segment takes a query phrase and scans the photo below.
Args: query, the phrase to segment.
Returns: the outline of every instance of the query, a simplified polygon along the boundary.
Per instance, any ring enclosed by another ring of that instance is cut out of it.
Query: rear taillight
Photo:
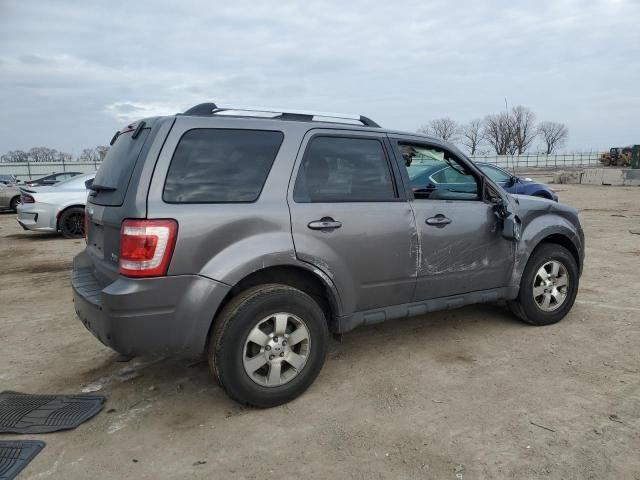
[[[31,203],[35,203],[35,199],[30,195],[26,194],[21,194],[21,203],[26,204]]]
[[[173,220],[125,220],[122,224],[120,234],[120,245],[119,268],[120,274],[131,277],[148,277],[165,275],[173,252],[177,234],[177,222]]]

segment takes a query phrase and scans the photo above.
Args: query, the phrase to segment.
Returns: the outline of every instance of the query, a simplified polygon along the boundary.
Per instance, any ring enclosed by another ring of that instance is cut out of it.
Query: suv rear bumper
[[[110,284],[101,288],[97,281],[86,253],[82,252],[74,258],[72,285],[76,313],[86,328],[107,347],[126,355],[139,355],[151,353],[176,353],[200,356],[204,351],[210,326],[218,307],[229,290],[229,286],[198,275],[188,275],[138,279],[120,277]]]

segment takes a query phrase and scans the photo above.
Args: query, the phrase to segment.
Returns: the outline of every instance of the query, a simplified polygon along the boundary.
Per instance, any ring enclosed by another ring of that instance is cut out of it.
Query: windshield
[[[409,176],[410,180],[413,180],[420,176],[428,170],[430,170],[431,169],[427,166],[423,165],[412,165],[408,167],[407,168],[407,172]]]
[[[96,173],[94,172],[89,174],[79,175],[74,177],[60,182],[52,186],[56,188],[61,187],[69,189],[82,189],[86,188],[84,184],[87,180],[95,178]]]

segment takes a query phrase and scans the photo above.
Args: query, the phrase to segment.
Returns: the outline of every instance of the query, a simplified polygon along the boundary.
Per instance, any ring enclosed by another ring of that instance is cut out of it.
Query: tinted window
[[[111,191],[103,190],[95,193],[90,201],[96,204],[110,206],[117,206],[122,205],[134,168],[143,146],[150,131],[150,128],[144,128],[136,139],[132,138],[133,132],[122,133],[117,138],[114,144],[110,147],[106,156],[101,164],[95,177],[94,184],[100,186],[113,188],[116,190]]]
[[[195,129],[189,131],[182,136],[171,161],[164,188],[163,198],[166,202],[175,203],[253,202],[259,196],[283,139],[283,132],[244,130],[216,129]]]
[[[362,201],[388,201],[397,198],[389,166],[382,143],[376,139],[333,137],[314,137],[309,144],[302,160],[294,190],[294,201],[299,202],[339,202]]]
[[[490,166],[485,165],[481,165],[480,167],[482,171],[486,174],[493,180],[497,182],[505,183],[509,181],[511,177],[500,169]]]

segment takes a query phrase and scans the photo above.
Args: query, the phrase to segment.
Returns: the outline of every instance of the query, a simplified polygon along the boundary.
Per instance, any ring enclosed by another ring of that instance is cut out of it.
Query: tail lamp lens
[[[122,223],[120,235],[120,245],[119,270],[120,274],[131,277],[151,277],[165,275],[172,255],[177,233],[177,222],[173,220],[126,220]]]
[[[35,203],[35,199],[30,195],[26,194],[21,194],[21,203],[25,204],[34,203]]]

